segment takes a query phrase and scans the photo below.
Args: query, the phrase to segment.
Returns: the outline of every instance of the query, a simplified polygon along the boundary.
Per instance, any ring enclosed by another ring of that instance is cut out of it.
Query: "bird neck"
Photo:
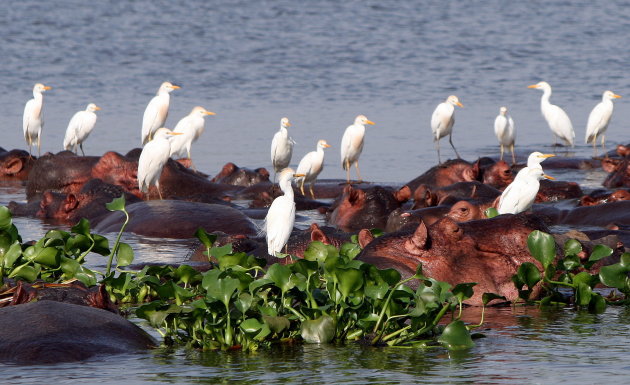
[[[35,100],[43,100],[43,94],[41,92],[37,91],[33,91],[33,96]]]
[[[288,136],[288,129],[283,125],[280,126],[280,131],[283,135]]]
[[[541,106],[544,105],[550,105],[550,97],[552,93],[552,90],[549,88],[545,88],[543,92],[543,94],[541,98]]]
[[[289,198],[292,202],[294,199],[294,194],[290,179],[288,179],[280,181],[280,187],[283,192],[285,197]]]

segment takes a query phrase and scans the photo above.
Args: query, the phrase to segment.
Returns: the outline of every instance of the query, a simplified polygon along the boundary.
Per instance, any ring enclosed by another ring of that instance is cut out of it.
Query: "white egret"
[[[324,148],[328,148],[330,147],[325,140],[318,140],[316,151],[309,152],[300,160],[297,170],[297,174],[304,174],[304,176],[296,179],[296,183],[300,183],[300,189],[302,194],[305,195],[304,190],[304,184],[308,182],[310,184],[310,188],[309,188],[312,198],[315,198],[313,188],[316,179],[323,169],[324,155]]]
[[[509,146],[512,154],[512,163],[516,164],[514,149],[515,137],[516,135],[514,122],[511,116],[507,112],[507,107],[500,107],[500,113],[496,118],[494,124],[494,132],[500,144],[500,160],[503,160],[504,148],[505,146]]]
[[[156,96],[151,99],[146,108],[143,116],[142,129],[142,144],[144,145],[151,140],[156,130],[164,126],[168,115],[170,99],[169,93],[176,89],[179,89],[180,87],[169,82],[165,82],[161,84]]]
[[[536,84],[527,87],[531,88],[543,90],[543,94],[541,98],[541,108],[542,114],[554,135],[556,146],[558,137],[565,141],[569,146],[574,147],[574,143],[575,133],[570,119],[566,112],[556,105],[551,104],[549,100],[552,93],[551,87],[546,81],[542,81]]]
[[[540,152],[532,152],[528,157],[527,166],[525,167],[530,168],[542,168],[540,164],[545,160],[548,158],[556,156],[553,154],[544,154]]]
[[[284,117],[281,120],[280,130],[275,134],[272,140],[271,149],[271,159],[274,170],[274,182],[277,173],[289,166],[291,160],[294,142],[292,138],[289,136],[288,129],[291,125],[288,118]]]
[[[460,157],[452,142],[452,128],[455,122],[454,113],[454,106],[464,107],[459,101],[458,97],[454,95],[450,95],[445,102],[438,104],[431,117],[431,126],[434,140],[436,143],[436,147],[438,155],[438,160],[441,164],[439,140],[444,136],[449,135],[449,142],[454,150],[458,158]]]
[[[519,172],[512,183],[508,186],[500,196],[497,211],[501,214],[516,214],[528,210],[534,202],[540,186],[540,181],[542,178],[555,179],[543,173],[542,167],[536,167],[532,168],[526,167]]]
[[[50,86],[46,86],[40,83],[34,84],[33,93],[33,98],[28,101],[25,106],[23,116],[23,130],[25,139],[29,147],[29,155],[32,155],[32,144],[37,141],[38,151],[38,155],[41,155],[41,133],[44,123],[42,113],[43,101],[43,97],[42,93],[52,88]]]
[[[145,145],[139,158],[138,165],[137,177],[140,190],[148,194],[150,186],[155,185],[158,191],[160,199],[163,199],[159,187],[159,181],[163,167],[169,158],[170,152],[170,135],[181,135],[181,133],[177,133],[162,127],[155,132],[151,141]]]
[[[63,146],[65,150],[70,150],[77,154],[78,152],[77,145],[81,150],[84,157],[85,155],[82,146],[82,144],[87,138],[95,126],[97,118],[95,111],[101,110],[102,109],[93,103],[90,103],[85,110],[76,112],[71,119],[66,130]]]
[[[193,169],[196,169],[192,161],[190,152],[192,143],[196,141],[204,131],[205,125],[205,117],[209,115],[215,115],[215,113],[208,111],[204,108],[199,106],[195,106],[188,115],[179,121],[172,132],[181,133],[181,136],[172,137],[170,155],[172,157],[183,157],[187,156],[191,161]]]
[[[594,156],[597,156],[597,150],[596,143],[598,135],[601,135],[601,140],[602,150],[604,150],[605,142],[605,132],[609,124],[614,108],[613,99],[622,97],[607,89],[603,94],[601,102],[594,107],[589,116],[587,124],[585,140],[586,144],[593,143]]]
[[[281,171],[279,178],[279,185],[284,194],[278,197],[272,202],[265,219],[265,225],[266,237],[268,248],[268,254],[275,256],[280,256],[279,254],[286,244],[293,229],[295,218],[295,209],[294,194],[291,182],[293,178],[304,176],[301,174],[296,174],[292,168],[286,168]]]
[[[341,153],[341,162],[343,169],[347,171],[347,182],[350,183],[350,169],[352,164],[354,163],[357,172],[358,182],[362,182],[358,164],[358,160],[363,148],[365,131],[365,124],[375,125],[375,123],[367,119],[367,117],[363,115],[358,115],[355,119],[354,124],[347,127],[342,138],[340,151]]]

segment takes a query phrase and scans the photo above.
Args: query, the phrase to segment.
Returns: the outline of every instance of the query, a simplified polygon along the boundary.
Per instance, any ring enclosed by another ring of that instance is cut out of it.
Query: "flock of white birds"
[[[148,192],[150,186],[155,185],[161,198],[159,179],[163,166],[170,157],[187,157],[195,169],[191,156],[191,146],[204,131],[206,115],[216,115],[202,107],[194,107],[188,115],[180,120],[172,131],[164,127],[168,114],[171,92],[181,87],[165,81],[146,107],[143,118],[141,135],[143,147],[138,166],[138,181],[141,191]],[[308,182],[311,195],[314,199],[313,184],[323,169],[324,159],[324,149],[331,146],[324,140],[318,141],[316,150],[305,155],[298,165],[297,173],[288,167],[292,156],[294,142],[287,131],[291,125],[288,118],[282,118],[280,128],[273,138],[271,148],[271,159],[275,174],[280,172],[279,185],[284,194],[273,201],[266,218],[266,228],[269,254],[278,256],[288,240],[295,218],[295,206],[291,184],[295,179],[304,196],[304,184]],[[529,209],[539,188],[539,179],[552,178],[544,174],[540,163],[549,156],[536,152],[530,155],[527,166],[518,173],[513,183],[507,187],[501,196],[498,209],[499,213],[516,213]],[[528,87],[542,90],[541,111],[556,139],[560,138],[573,148],[575,141],[575,133],[570,119],[564,110],[548,101],[553,91],[547,82],[542,81]],[[354,163],[359,183],[361,179],[358,161],[363,148],[366,125],[375,125],[363,115],[358,115],[352,125],[347,127],[342,138],[340,151],[342,168],[347,171],[347,182],[350,182],[350,168]],[[33,144],[37,144],[39,156],[41,153],[41,134],[44,122],[42,117],[43,93],[52,88],[37,82],[33,89],[33,98],[26,103],[23,118],[23,132],[31,154]],[[96,125],[98,106],[91,102],[85,110],[75,113],[68,124],[63,145],[64,149],[77,153],[78,149],[84,154],[82,145]],[[587,122],[585,142],[593,144],[595,156],[597,152],[597,137],[601,137],[602,150],[605,145],[605,132],[609,124],[614,108],[612,100],[622,97],[611,91],[604,91],[601,102],[597,104],[590,114]],[[463,107],[457,96],[452,95],[436,107],[431,118],[431,127],[439,162],[441,162],[439,142],[442,137],[449,136],[449,142],[459,159],[459,155],[452,141],[455,106]],[[502,107],[494,123],[494,130],[500,145],[500,157],[502,161],[505,148],[509,148],[512,154],[512,162],[515,163],[514,147],[516,134],[514,122],[506,107]]]

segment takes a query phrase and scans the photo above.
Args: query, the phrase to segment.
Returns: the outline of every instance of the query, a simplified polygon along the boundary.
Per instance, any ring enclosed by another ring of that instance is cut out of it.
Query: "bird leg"
[[[190,155],[190,150],[187,150],[188,158],[190,161],[192,167],[195,172],[197,172],[196,168],[193,162],[192,163],[191,153]]]
[[[504,148],[503,144],[500,144],[500,160],[503,160]]]
[[[602,141],[601,139],[602,149],[603,153],[605,153],[605,136],[606,135],[602,134]]]
[[[302,195],[305,195],[304,190],[304,178],[302,178],[300,186],[300,188]]]
[[[159,180],[157,183],[156,181],[156,186],[160,200],[164,200],[163,199],[160,189],[159,184]]]
[[[29,158],[33,159],[32,158],[32,143],[31,136],[29,132],[27,132],[27,141],[29,145]]]
[[[438,163],[441,164],[440,149],[439,143],[439,139],[437,140],[436,141],[436,146],[438,158]]]
[[[82,154],[82,156],[86,156],[85,155],[84,151],[82,147],[82,142],[79,146],[81,150]],[[75,152],[79,153],[76,151],[76,145],[75,147]]]
[[[593,140],[593,145],[594,157],[598,156],[597,155],[597,148],[596,144],[597,140],[597,133],[595,133]]]
[[[38,152],[38,157],[41,157],[41,135],[39,135],[37,140]]]
[[[362,181],[362,180],[359,169],[358,161],[359,160],[355,161],[355,166],[357,173],[358,178],[358,182],[361,183]]]
[[[512,163],[513,165],[516,164],[515,157],[514,148],[514,144],[512,144],[511,143],[510,148],[512,155]]]
[[[462,159],[461,158],[457,151],[452,142],[452,131],[450,135],[449,133],[449,142],[454,150],[458,159]]]
[[[346,163],[347,179],[347,184],[350,184],[350,164],[348,159],[346,159]]]
[[[314,183],[311,183],[310,186],[310,192],[313,199],[315,199],[314,191],[313,189]]]

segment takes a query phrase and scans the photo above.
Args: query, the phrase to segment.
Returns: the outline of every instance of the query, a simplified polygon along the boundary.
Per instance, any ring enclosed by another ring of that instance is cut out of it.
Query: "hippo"
[[[532,206],[532,212],[542,218],[550,225],[594,226],[604,227],[617,226],[625,226],[630,225],[630,201],[624,200],[592,206],[583,206],[570,209],[560,209],[547,205],[536,205]]]
[[[579,185],[575,182],[555,181],[544,179],[540,181],[540,187],[535,202],[550,202],[567,199],[573,199],[580,198],[584,195]]]
[[[409,210],[405,210],[402,208],[398,208],[391,212],[388,217],[385,229],[386,232],[390,232],[397,231],[411,227],[415,229],[420,222],[423,222],[427,225],[432,224],[447,215],[451,209],[451,205],[439,205],[437,206],[427,207]]]
[[[80,361],[98,355],[107,355],[140,352],[156,346],[155,340],[140,328],[122,317],[105,310],[75,304],[46,300],[41,300],[18,305],[0,308],[0,362],[27,365]]]
[[[27,180],[36,158],[30,156],[28,152],[24,150],[15,149],[8,151],[0,147],[0,180],[18,180],[20,181]]]
[[[432,189],[450,185],[457,182],[470,181],[477,180],[477,171],[474,169],[472,164],[462,159],[452,159],[440,164],[436,165],[421,175],[405,184],[414,192],[422,183]]]
[[[609,173],[602,185],[608,188],[630,187],[630,157],[620,158],[622,159],[604,158],[602,161],[602,168]]]
[[[153,201],[143,201],[127,205],[126,209],[130,216],[130,220],[125,230],[140,235],[152,237],[183,239],[194,238],[194,234],[199,227],[204,228],[207,232],[220,231],[232,235],[240,234],[250,236],[256,235],[259,231],[252,221],[239,210],[225,205],[209,204],[204,203],[173,200],[155,200]],[[94,220],[94,228],[96,232],[119,232],[124,219],[123,213],[118,211],[108,213]]]
[[[264,168],[258,168],[254,170],[239,167],[233,163],[230,162],[225,164],[220,172],[211,179],[211,182],[228,184],[233,185],[247,187],[251,186],[264,181],[269,181],[269,172]]]
[[[533,230],[549,231],[542,220],[530,214],[521,213],[516,215],[508,214],[489,219],[476,220],[458,223],[447,216],[428,226],[422,222],[413,230],[405,230],[387,234],[375,239],[364,229],[359,234],[359,242],[364,248],[356,259],[376,265],[380,268],[394,268],[400,272],[404,279],[415,274],[418,264],[422,263],[422,270],[424,275],[453,285],[475,281],[474,296],[464,302],[470,305],[482,306],[482,294],[487,291],[504,296],[510,301],[518,299],[518,291],[511,279],[521,264],[525,262],[533,263],[542,272],[542,265],[531,256],[527,247],[527,238]]]
[[[344,187],[343,194],[335,200],[327,214],[329,223],[347,232],[352,231],[357,231],[363,228],[385,228],[389,214],[395,209],[400,207],[411,198],[411,190],[407,185],[397,190],[389,187],[375,186],[371,186],[353,187],[351,184]]]
[[[447,197],[461,199],[473,198],[477,199],[492,200],[501,195],[501,191],[489,185],[476,181],[459,182],[432,190],[426,185],[421,185],[413,192],[414,202],[412,209],[418,209],[424,207],[431,207],[442,203]]]
[[[477,180],[483,182],[484,184],[495,188],[501,190],[508,186],[514,180],[514,175],[510,166],[503,160],[495,161],[489,158],[480,158],[473,164],[473,171],[477,176]]]
[[[27,197],[29,201],[40,198],[45,190],[67,194],[77,194],[83,185],[91,179],[98,178],[105,182],[122,187],[125,191],[143,199],[151,197],[157,197],[157,191],[153,186],[146,195],[139,190],[137,178],[138,161],[115,152],[108,152],[100,157],[80,157],[66,151],[55,155],[51,154],[43,156],[35,162],[27,183]],[[169,199],[174,198],[205,202],[213,202],[217,199],[229,199],[229,196],[239,191],[242,187],[212,182],[177,162],[169,159],[163,169],[160,181],[160,187],[164,198]]]
[[[621,201],[626,200],[630,200],[630,192],[626,189],[619,189],[612,192],[608,190],[603,190],[599,189],[599,190],[592,191],[589,195],[585,195],[580,198],[579,206],[591,206],[605,203]]]

